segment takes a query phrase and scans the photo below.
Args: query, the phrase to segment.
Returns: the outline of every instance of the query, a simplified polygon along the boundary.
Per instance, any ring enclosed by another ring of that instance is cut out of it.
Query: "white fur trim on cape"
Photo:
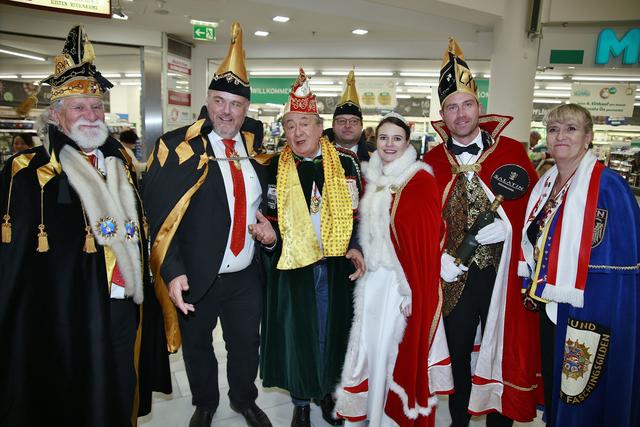
[[[374,271],[381,266],[395,271],[399,282],[401,295],[410,296],[411,290],[395,252],[391,239],[390,232],[391,217],[390,212],[393,193],[407,182],[420,170],[424,170],[432,174],[431,168],[424,163],[416,160],[416,152],[413,146],[409,145],[402,156],[388,164],[384,165],[377,151],[372,154],[369,162],[361,164],[367,185],[365,193],[361,201],[360,214],[359,239],[363,252],[367,269]]]
[[[140,230],[140,224],[136,207],[135,194],[122,161],[114,156],[105,158],[106,182],[96,169],[91,166],[79,152],[68,146],[64,146],[60,152],[60,163],[69,180],[70,185],[75,189],[84,207],[95,238],[100,245],[107,246],[114,252],[119,269],[125,281],[125,295],[133,297],[134,301],[139,304],[143,301],[142,269],[138,237]],[[106,238],[96,231],[96,226],[100,218],[111,217],[117,223],[116,235]],[[125,221],[134,221],[138,232],[133,238],[127,238],[125,227]]]
[[[421,169],[433,174],[431,167],[422,162],[416,161],[416,150],[410,145],[400,157],[387,165],[383,164],[377,152],[373,153],[369,162],[361,165],[367,184],[365,193],[361,201],[361,213],[359,237],[368,270],[364,277],[358,280],[354,292],[354,315],[340,383],[336,390],[336,405],[333,412],[352,417],[366,416],[368,390],[357,394],[345,391],[345,387],[352,387],[368,380],[369,370],[366,351],[360,341],[364,306],[364,295],[367,282],[380,267],[393,272],[398,284],[398,292],[410,301],[411,291],[392,243],[390,233],[390,215],[392,194],[406,183]],[[399,395],[403,403],[403,411],[408,418],[415,419],[420,415],[429,415],[437,401],[435,397],[430,398],[426,408],[418,406],[409,408],[407,395],[403,388],[393,380],[394,363],[388,363],[386,375],[390,390]],[[389,348],[389,360],[395,361],[406,326],[406,319],[397,324],[393,332],[394,345]]]

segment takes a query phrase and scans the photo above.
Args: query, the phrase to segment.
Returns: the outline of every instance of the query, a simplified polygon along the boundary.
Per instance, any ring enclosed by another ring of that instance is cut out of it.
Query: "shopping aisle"
[[[139,419],[139,427],[187,427],[194,408],[191,403],[191,394],[181,353],[181,351],[170,356],[173,392],[170,396],[155,392],[152,413]],[[221,329],[219,324],[213,334],[216,356],[219,362],[220,405],[213,419],[212,426],[229,427],[243,427],[247,425],[242,416],[234,412],[230,408],[227,394],[228,390],[228,384],[226,376],[226,366],[227,356],[222,337]],[[290,425],[293,408],[288,393],[276,388],[266,389],[262,387],[261,382],[258,378],[256,382],[259,392],[257,403],[268,415],[274,427],[286,427]],[[447,398],[443,397],[440,402],[436,418],[436,427],[446,427],[450,425],[450,419],[447,406]],[[315,405],[311,405],[311,422],[314,427],[328,426],[322,418],[320,409]],[[484,417],[479,417],[472,420],[470,427],[485,427]],[[532,423],[515,423],[514,426],[543,427],[543,422],[537,420]]]

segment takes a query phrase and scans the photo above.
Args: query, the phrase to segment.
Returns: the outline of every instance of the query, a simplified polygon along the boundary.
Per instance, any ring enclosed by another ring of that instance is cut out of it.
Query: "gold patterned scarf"
[[[291,148],[287,145],[282,152],[279,160],[276,185],[278,219],[282,240],[282,253],[277,265],[279,270],[290,270],[307,266],[319,260],[324,256],[343,256],[347,252],[353,225],[353,214],[351,198],[337,151],[324,136],[320,141],[323,159],[324,183],[321,210],[321,238],[324,254],[320,249],[300,182]]]

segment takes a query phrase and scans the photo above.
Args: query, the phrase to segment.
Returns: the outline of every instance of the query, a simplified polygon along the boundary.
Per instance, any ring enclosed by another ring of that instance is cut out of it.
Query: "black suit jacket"
[[[201,299],[216,279],[224,254],[231,224],[231,215],[219,163],[214,160],[203,160],[203,156],[215,157],[208,136],[212,129],[205,108],[200,120],[193,125],[175,130],[164,135],[159,139],[167,147],[168,153],[163,166],[155,163],[151,164],[145,185],[145,200],[149,214],[153,243],[164,238],[162,230],[166,230],[174,222],[179,222],[177,229],[170,240],[166,254],[160,261],[159,273],[165,285],[182,274],[187,274],[190,289],[182,295],[187,303],[195,303]],[[248,118],[240,131],[247,153],[256,152],[262,141],[262,123]],[[260,181],[262,192],[266,191],[266,171],[264,166],[252,159],[252,164]],[[195,154],[185,161],[181,161],[179,153],[184,152],[179,147],[185,147],[185,141]],[[159,144],[154,150],[154,163],[158,160]],[[176,209],[182,211],[182,217],[172,214]],[[247,218],[248,224],[256,220]],[[247,141],[250,136],[254,141]],[[200,122],[199,127],[193,127]]]

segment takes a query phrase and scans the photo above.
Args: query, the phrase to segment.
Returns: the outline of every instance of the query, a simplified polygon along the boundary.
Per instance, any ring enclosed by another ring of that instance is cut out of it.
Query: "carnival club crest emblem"
[[[585,374],[589,369],[592,363],[590,359],[592,355],[589,351],[588,347],[578,341],[573,341],[569,338],[565,344],[565,352],[562,370],[563,374],[568,378],[578,379],[584,377]]]
[[[603,239],[605,234],[608,216],[608,210],[599,208],[596,210],[596,214],[592,242],[592,248],[596,247],[601,243]]]
[[[568,404],[579,404],[585,401],[597,386],[606,364],[608,350],[611,337],[608,329],[595,323],[577,320],[569,318],[565,341],[564,355],[562,365],[562,373],[560,398]]]

